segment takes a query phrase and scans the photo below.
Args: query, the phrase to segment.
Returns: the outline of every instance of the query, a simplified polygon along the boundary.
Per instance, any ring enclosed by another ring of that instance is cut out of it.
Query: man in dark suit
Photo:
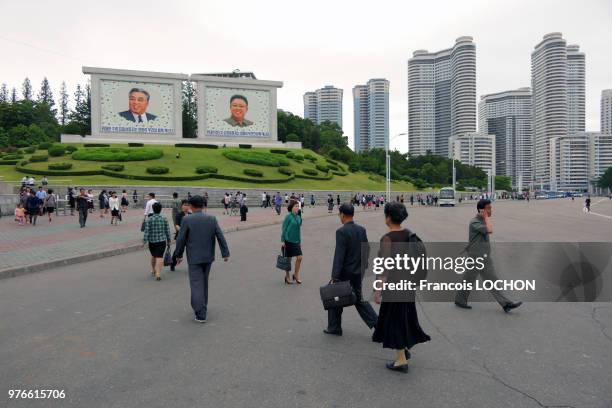
[[[119,112],[119,116],[129,121],[137,123],[146,123],[155,120],[157,116],[146,112],[150,99],[150,94],[145,90],[141,88],[132,88],[129,93],[128,105],[130,110]]]
[[[339,208],[339,217],[343,226],[336,231],[336,243],[332,273],[332,281],[349,281],[357,298],[355,306],[362,319],[370,329],[376,326],[378,317],[371,305],[362,299],[362,283],[366,266],[362,261],[367,259],[370,250],[366,248],[367,253],[362,253],[362,243],[367,248],[368,239],[365,228],[353,222],[354,208],[351,203],[343,203]],[[328,312],[328,326],[323,333],[342,336],[341,320],[343,308],[330,308]]]
[[[191,304],[195,314],[195,320],[200,323],[205,323],[207,318],[208,284],[209,273],[215,257],[215,239],[218,241],[223,259],[227,262],[230,256],[228,247],[222,231],[215,217],[203,212],[204,200],[200,195],[194,195],[189,201],[193,213],[182,220],[174,254],[178,265],[182,262],[183,252],[186,247],[191,293]]]

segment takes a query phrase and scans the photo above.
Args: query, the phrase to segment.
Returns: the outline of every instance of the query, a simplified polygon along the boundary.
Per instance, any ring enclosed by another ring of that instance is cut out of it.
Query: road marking
[[[589,212],[586,214],[590,214],[599,216],[604,217],[610,219],[612,219],[612,216],[610,216],[606,215],[593,212]]]

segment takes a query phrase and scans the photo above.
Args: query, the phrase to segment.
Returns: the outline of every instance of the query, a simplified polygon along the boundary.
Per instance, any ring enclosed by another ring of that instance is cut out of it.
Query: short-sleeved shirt
[[[469,228],[469,236],[468,253],[472,256],[482,256],[486,253],[487,257],[490,253],[490,244],[489,235],[484,219],[480,216],[476,216],[470,221]]]
[[[168,222],[166,218],[159,214],[153,214],[152,216],[148,217],[145,223],[145,227],[143,239],[145,243],[150,243],[170,241],[170,232]]]

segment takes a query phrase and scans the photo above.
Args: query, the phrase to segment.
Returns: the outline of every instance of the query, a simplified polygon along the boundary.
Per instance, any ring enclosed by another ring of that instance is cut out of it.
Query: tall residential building
[[[371,79],[364,85],[358,85],[353,88],[354,110],[355,152],[358,152],[375,148],[386,148],[389,138],[389,81],[385,79]]]
[[[408,142],[409,154],[422,155],[430,151],[435,154],[447,156],[449,151],[448,147],[449,137],[476,131],[476,47],[471,36],[458,37],[453,48],[431,53],[425,50],[416,50],[408,61]]]
[[[449,137],[449,157],[453,158],[465,164],[475,166],[492,175],[495,175],[495,167],[496,160],[495,149],[495,136],[474,132]]]
[[[571,134],[584,131],[584,120],[585,59],[578,46],[574,45],[567,46],[566,42],[561,33],[556,32],[545,35],[542,41],[536,45],[531,55],[532,73],[534,147],[533,152],[534,166],[533,183],[553,190],[557,188],[559,172],[551,166],[556,162],[551,155],[554,150],[549,141],[553,138],[563,138]]]
[[[599,132],[588,132],[585,134],[589,135],[588,141],[589,173],[589,191],[595,190],[597,181],[607,169],[612,167],[612,132],[607,133]]]
[[[315,123],[317,123],[317,101],[315,92],[306,92],[303,97],[304,105],[304,118],[309,119]]]
[[[526,87],[482,96],[479,105],[479,132],[483,134],[494,135],[496,151],[496,175],[511,177],[513,186],[520,190],[531,182],[532,174],[532,154],[533,144],[532,121],[532,96],[530,87]]]
[[[325,121],[329,121],[337,123],[342,128],[342,106],[343,90],[329,85],[317,90],[314,92],[306,92],[304,95],[304,117],[310,119],[315,123],[320,124]]]
[[[600,118],[601,133],[608,134],[612,134],[612,89],[602,90],[601,103],[601,120]]]

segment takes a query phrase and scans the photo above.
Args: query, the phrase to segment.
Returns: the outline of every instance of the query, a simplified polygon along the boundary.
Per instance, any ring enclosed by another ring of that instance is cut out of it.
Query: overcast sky
[[[329,84],[344,89],[344,129],[352,146],[353,128],[352,87],[377,76],[390,80],[390,123],[391,137],[407,130],[407,61],[415,49],[438,50],[451,47],[458,36],[473,35],[477,49],[477,96],[530,85],[530,53],[546,32],[561,31],[569,44],[579,44],[586,57],[586,130],[599,130],[599,105],[601,90],[612,87],[612,0],[531,0],[367,1],[311,0],[306,2],[261,0],[257,1],[163,1],[131,2],[108,0],[95,2],[81,1],[0,0],[0,56],[0,81],[20,89],[24,77],[29,76],[37,93],[43,76],[48,76],[56,97],[60,82],[66,80],[72,95],[76,83],[87,81],[81,70],[82,65],[165,72],[200,73],[239,70],[255,72],[258,79],[279,80],[285,82],[278,94],[278,107],[303,116],[303,93]],[[407,151],[406,135],[392,140],[392,147]]]

